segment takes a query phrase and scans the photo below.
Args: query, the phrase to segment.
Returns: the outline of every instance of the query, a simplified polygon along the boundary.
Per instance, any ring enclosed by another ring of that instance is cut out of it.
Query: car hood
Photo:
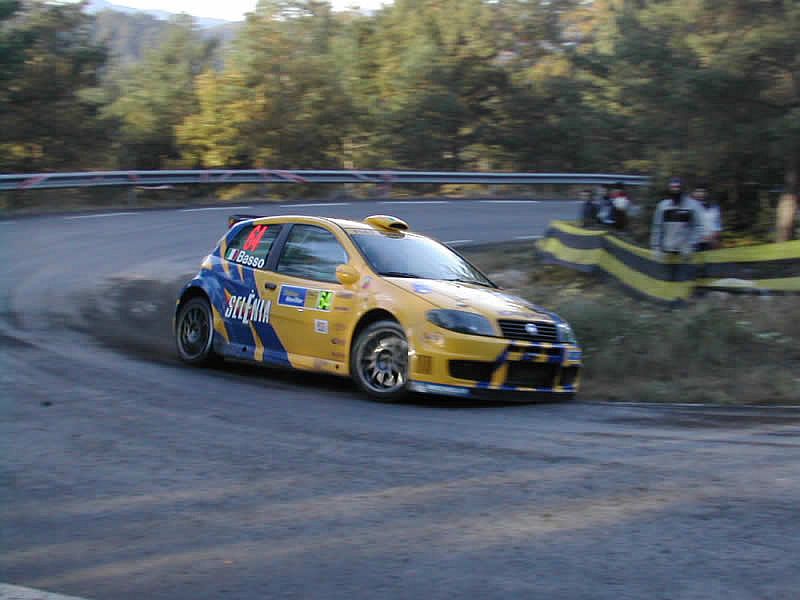
[[[490,318],[520,318],[555,322],[550,313],[521,298],[497,289],[466,283],[436,280],[401,278],[387,278],[395,285],[441,308],[460,310],[478,313]]]

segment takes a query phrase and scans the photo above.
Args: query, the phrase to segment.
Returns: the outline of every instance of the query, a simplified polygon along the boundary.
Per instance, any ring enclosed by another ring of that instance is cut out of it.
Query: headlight
[[[557,324],[558,336],[560,342],[565,343],[573,344],[577,344],[577,340],[575,335],[572,329],[569,324],[561,322]]]
[[[428,321],[442,328],[458,332],[476,335],[492,336],[496,333],[488,319],[478,314],[455,310],[443,309],[436,309],[428,312],[427,317]]]

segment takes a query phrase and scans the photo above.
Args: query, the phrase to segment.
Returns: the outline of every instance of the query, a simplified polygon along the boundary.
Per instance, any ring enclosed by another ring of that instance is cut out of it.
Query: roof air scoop
[[[376,228],[391,231],[407,231],[409,228],[408,224],[404,221],[393,216],[387,215],[373,215],[364,219],[364,222]]]

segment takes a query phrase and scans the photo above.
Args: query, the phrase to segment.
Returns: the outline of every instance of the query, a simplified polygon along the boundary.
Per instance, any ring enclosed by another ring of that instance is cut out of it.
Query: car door
[[[353,303],[355,293],[338,282],[335,271],[338,266],[349,262],[347,251],[331,230],[317,225],[293,224],[284,243],[275,268],[277,289],[272,311],[273,324],[294,366],[343,373],[346,360],[346,333],[350,321],[354,318]]]
[[[222,248],[224,304],[220,311],[224,320],[229,342],[226,353],[235,357],[288,365],[286,354],[271,324],[271,314],[274,301],[271,290],[263,285],[270,263],[270,252],[282,229],[281,224],[260,224],[256,223],[242,227],[228,242],[227,246]]]

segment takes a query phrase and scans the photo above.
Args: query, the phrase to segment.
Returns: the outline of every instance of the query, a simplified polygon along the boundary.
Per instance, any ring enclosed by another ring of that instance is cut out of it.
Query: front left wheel
[[[409,348],[405,334],[401,326],[393,321],[378,321],[367,326],[358,336],[353,345],[351,356],[351,368],[353,379],[359,387],[374,399],[385,402],[395,402],[404,398],[407,392],[409,364],[408,355]]]
[[[206,298],[196,297],[186,302],[179,311],[176,322],[176,343],[179,356],[183,362],[194,365],[208,365],[216,361],[217,357],[213,350],[213,316],[211,308]]]

